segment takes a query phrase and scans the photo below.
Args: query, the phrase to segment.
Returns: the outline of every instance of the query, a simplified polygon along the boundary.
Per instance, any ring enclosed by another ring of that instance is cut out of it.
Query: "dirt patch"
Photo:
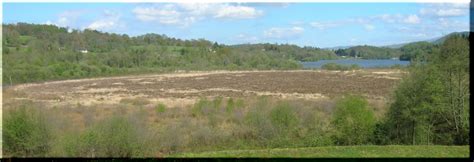
[[[330,99],[345,94],[358,94],[363,95],[373,100],[383,100],[390,96],[393,89],[399,81],[404,72],[399,70],[388,70],[364,70],[342,71],[308,70],[270,71],[221,71],[177,73],[154,75],[142,75],[74,80],[57,81],[35,84],[27,84],[15,86],[13,90],[26,95],[21,97],[36,100],[48,100],[52,103],[74,103],[87,104],[112,103],[118,103],[125,98],[135,98],[139,97],[148,100],[153,104],[159,102],[174,106],[193,104],[196,99],[203,97],[238,97],[269,96],[290,99],[303,99],[307,100]]]

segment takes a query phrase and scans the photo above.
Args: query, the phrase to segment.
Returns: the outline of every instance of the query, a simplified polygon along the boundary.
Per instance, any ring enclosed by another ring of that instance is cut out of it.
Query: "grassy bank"
[[[431,145],[409,146],[392,145],[384,146],[374,146],[371,145],[367,146],[334,146],[318,147],[296,148],[279,148],[273,149],[251,150],[241,150],[219,151],[195,153],[187,153],[171,155],[170,157],[343,157],[347,158],[376,157],[469,157],[469,146],[447,146]]]

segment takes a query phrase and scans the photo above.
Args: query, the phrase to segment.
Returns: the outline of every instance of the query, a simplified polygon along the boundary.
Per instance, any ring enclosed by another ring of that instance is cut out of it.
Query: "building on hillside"
[[[82,49],[78,50],[78,51],[85,54],[86,53],[88,53],[88,50],[86,49]]]

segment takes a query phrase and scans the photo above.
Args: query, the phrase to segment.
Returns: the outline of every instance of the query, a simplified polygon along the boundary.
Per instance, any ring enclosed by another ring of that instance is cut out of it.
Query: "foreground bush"
[[[374,115],[372,110],[368,106],[367,101],[362,97],[349,95],[337,101],[333,118],[332,122],[335,129],[334,137],[337,144],[344,145],[355,145],[366,144],[370,138],[373,132],[376,123]]]
[[[158,157],[179,153],[224,150],[279,148],[312,147],[334,145],[330,135],[331,129],[330,115],[313,102],[295,101],[282,101],[267,97],[262,97],[255,100],[248,100],[216,97],[212,99],[204,98],[189,107],[178,107],[168,108],[162,104],[144,106],[125,103],[119,103],[116,107],[82,106],[78,108],[71,109],[64,107],[41,110],[48,114],[48,120],[42,120],[34,115],[34,109],[20,109],[16,111],[6,111],[7,120],[5,129],[14,130],[4,134],[11,136],[5,139],[4,154],[20,156],[97,157]],[[17,130],[11,123],[26,125]],[[14,135],[23,137],[18,140],[12,140]],[[24,138],[22,133],[29,131],[29,136]],[[49,126],[53,129],[36,129]],[[41,130],[48,130],[48,132],[41,132]]]
[[[44,115],[35,109],[24,106],[22,106],[17,109],[12,110],[5,112],[3,123],[3,150],[5,156],[22,157],[37,157],[46,156],[50,149],[51,135],[51,130],[48,125],[45,119]]]
[[[98,123],[77,136],[69,139],[65,143],[65,150],[69,156],[82,157],[129,157],[141,155],[143,142],[141,141],[139,132],[136,128],[136,125],[132,125],[130,121],[122,117],[116,116]]]

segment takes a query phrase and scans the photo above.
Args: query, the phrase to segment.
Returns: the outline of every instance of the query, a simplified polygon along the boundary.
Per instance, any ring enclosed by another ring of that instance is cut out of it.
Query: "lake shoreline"
[[[410,65],[410,61],[397,60],[391,59],[337,59],[335,60],[322,60],[311,62],[301,62],[299,63],[303,65],[303,69],[320,69],[324,64],[333,63],[339,64],[342,65],[346,65],[350,66],[355,64],[361,68],[367,69],[374,68],[389,68],[395,66],[400,66],[402,67]]]

